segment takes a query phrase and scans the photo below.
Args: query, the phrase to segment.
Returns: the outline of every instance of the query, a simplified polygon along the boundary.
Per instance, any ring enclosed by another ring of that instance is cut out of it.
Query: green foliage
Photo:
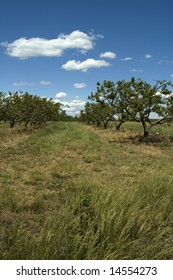
[[[62,114],[62,110],[60,108],[60,103],[56,103],[51,99],[44,98],[32,95],[26,92],[25,94],[19,94],[18,92],[12,93],[10,92],[7,96],[1,92],[0,97],[0,120],[8,121],[12,129],[16,123],[24,124],[26,128],[28,124],[35,125],[39,126],[48,121],[55,121],[60,119]]]
[[[172,118],[173,113],[173,99],[171,95],[172,91],[171,90],[172,86],[173,86],[171,82],[161,81],[157,81],[154,86],[146,82],[141,79],[136,80],[133,76],[130,81],[121,80],[116,83],[116,87],[113,82],[104,80],[103,84],[97,83],[97,90],[95,94],[91,93],[88,99],[89,99],[91,103],[87,103],[84,110],[81,114],[81,117],[84,117],[94,124],[96,119],[99,119],[106,129],[108,123],[116,120],[120,122],[117,128],[126,121],[131,120],[141,123],[143,128],[144,134],[144,138],[148,139],[147,138],[149,134],[149,130],[154,126],[158,124],[162,124],[166,122]],[[153,120],[153,113],[159,118],[157,120]]]

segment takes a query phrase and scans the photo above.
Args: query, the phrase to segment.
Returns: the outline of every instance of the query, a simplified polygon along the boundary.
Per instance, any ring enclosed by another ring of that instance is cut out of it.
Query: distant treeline
[[[17,123],[26,127],[29,125],[40,126],[48,121],[53,121],[64,120],[70,118],[66,114],[61,108],[61,104],[53,101],[52,99],[49,99],[30,94],[27,92],[23,94],[19,94],[18,92],[12,93],[11,92],[7,95],[1,92],[0,95],[0,121],[9,122],[10,127],[13,128]]]

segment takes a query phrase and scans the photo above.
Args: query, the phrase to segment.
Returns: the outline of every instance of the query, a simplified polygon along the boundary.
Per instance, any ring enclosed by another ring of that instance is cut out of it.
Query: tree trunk
[[[121,126],[123,123],[124,122],[120,122],[117,126],[116,124],[116,130],[119,131]]]
[[[104,129],[107,129],[107,126],[108,122],[105,122],[104,125]]]
[[[145,121],[146,120],[142,119],[142,123],[144,131],[143,137],[143,141],[146,142],[148,141],[149,132]]]
[[[13,128],[15,124],[14,118],[13,120],[12,118],[9,122],[10,126],[10,128]]]

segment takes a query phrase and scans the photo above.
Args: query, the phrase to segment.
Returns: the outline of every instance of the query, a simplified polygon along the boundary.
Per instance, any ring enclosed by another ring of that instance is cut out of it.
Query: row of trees
[[[40,125],[49,121],[55,121],[63,119],[65,116],[65,112],[60,109],[61,103],[56,103],[51,99],[44,98],[34,95],[28,93],[20,94],[18,92],[12,93],[11,92],[7,95],[1,92],[0,95],[0,121],[9,122],[11,128],[13,128],[16,123],[22,124],[26,127],[29,125],[27,124],[40,126]]]
[[[87,121],[88,124],[95,124],[98,126],[103,125],[106,129],[110,121],[111,122],[116,122],[116,129],[119,130],[122,124],[127,121],[133,121],[141,123],[144,132],[143,137],[147,140],[150,130],[153,126],[173,120],[173,94],[172,90],[173,84],[164,80],[162,81],[156,81],[154,85],[151,85],[145,81],[132,77],[130,81],[120,80],[115,84],[111,81],[104,81],[102,84],[98,82],[96,92],[91,94],[88,98],[88,102],[85,104],[85,108],[80,113],[80,119],[83,121]]]

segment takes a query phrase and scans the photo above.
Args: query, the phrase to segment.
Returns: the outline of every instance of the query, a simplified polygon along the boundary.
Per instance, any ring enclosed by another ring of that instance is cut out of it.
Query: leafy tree
[[[92,108],[95,116],[99,117],[100,122],[103,124],[104,128],[107,128],[109,122],[114,120],[114,116],[116,112],[115,108],[113,105],[114,100],[116,91],[114,83],[110,81],[106,81],[106,80],[102,83],[104,84],[97,83],[97,90],[95,94],[91,93],[91,95],[87,98],[92,102],[94,102],[90,105]]]
[[[143,135],[146,142],[149,135],[149,131],[154,125],[162,124],[168,120],[165,114],[166,110],[166,106],[167,98],[171,93],[170,87],[173,85],[169,82],[163,81],[157,81],[155,85],[152,86],[146,82],[141,79],[135,80],[135,78],[131,78],[131,80],[127,82],[123,80],[117,82],[117,89],[118,97],[116,106],[123,110],[127,115],[129,117],[134,121],[142,123],[144,135]],[[152,114],[155,113],[157,119],[157,116],[161,117],[156,120],[153,119]]]
[[[99,116],[96,112],[94,106],[95,108],[96,104],[93,104],[89,102],[86,102],[84,109],[85,110],[81,110],[80,113],[79,119],[83,121],[87,122],[87,124],[94,124],[96,123],[98,127],[100,125],[101,121]]]
[[[145,141],[147,141],[149,134],[150,129],[155,125],[162,124],[173,118],[173,98],[171,95],[171,89],[173,85],[171,83],[164,80],[162,81],[157,81],[153,86],[141,79],[136,80],[133,76],[130,81],[121,80],[116,83],[116,86],[113,82],[104,80],[103,84],[97,83],[97,91],[89,96],[89,100],[93,103],[87,103],[83,112],[82,111],[83,117],[88,118],[88,122],[92,121],[94,124],[96,119],[100,121],[104,126],[106,128],[109,122],[115,120],[115,117],[118,122],[116,129],[119,130],[120,126],[126,121],[135,121],[141,123],[143,130],[143,137]],[[155,119],[152,117],[155,116]]]
[[[25,94],[19,94],[18,92],[12,93],[11,92],[6,96],[1,93],[0,96],[0,119],[5,121],[9,121],[10,127],[13,128],[16,123],[24,124],[26,128],[28,124],[40,126],[42,124],[48,121],[52,121],[60,119],[61,112],[60,107],[60,103],[56,103],[51,99],[43,98],[36,96],[30,94],[26,92]]]
[[[6,116],[4,108],[4,104],[5,94],[2,92],[0,92],[0,122],[2,120],[6,121]]]
[[[13,93],[9,92],[9,95],[4,97],[3,101],[3,105],[4,119],[5,121],[9,121],[10,127],[11,128],[13,128],[15,124],[15,123],[19,122],[20,118],[21,109],[22,105],[22,101],[21,97],[17,92]]]

